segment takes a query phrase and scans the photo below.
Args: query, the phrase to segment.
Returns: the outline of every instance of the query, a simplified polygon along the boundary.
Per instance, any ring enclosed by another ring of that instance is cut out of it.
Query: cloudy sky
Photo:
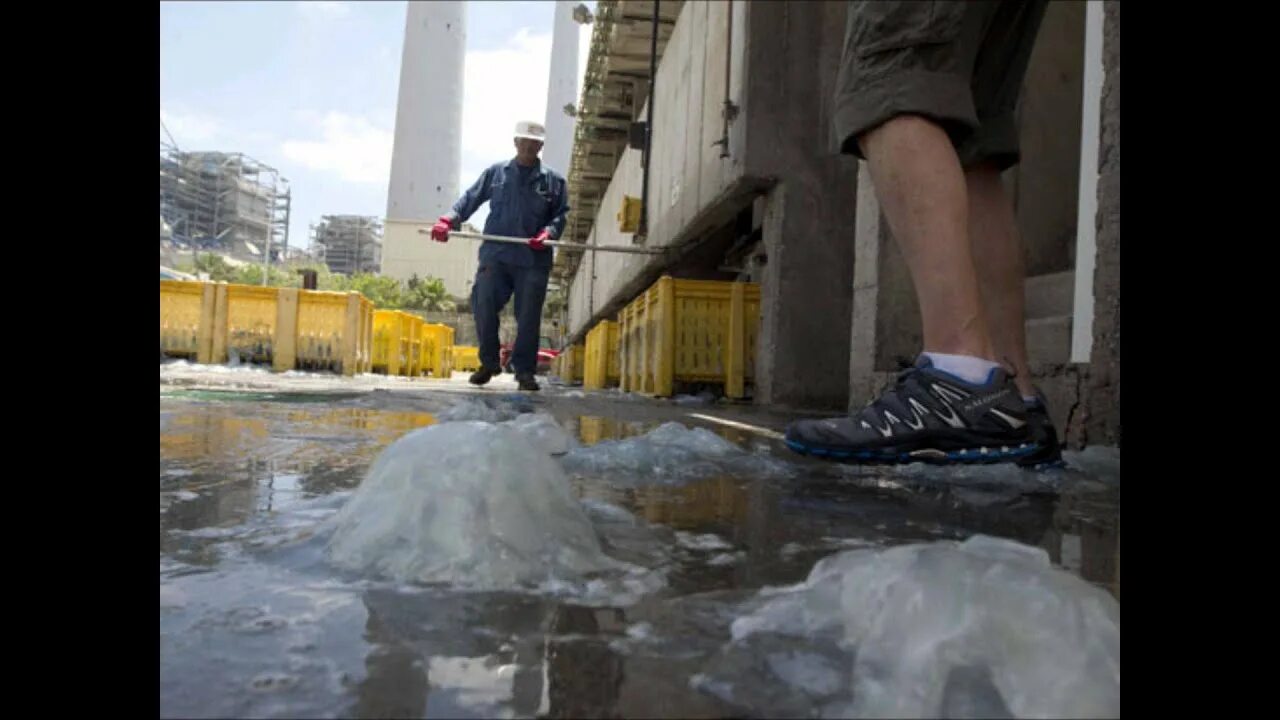
[[[309,226],[326,214],[385,215],[406,6],[404,2],[162,2],[160,6],[160,119],[181,149],[242,152],[280,170],[294,190],[289,245],[306,247]],[[473,2],[468,3],[461,185],[466,188],[487,165],[512,155],[510,132],[516,120],[544,118],[552,32],[552,2]],[[579,74],[585,67],[591,26],[581,26]],[[485,207],[470,220],[480,226],[487,211]]]

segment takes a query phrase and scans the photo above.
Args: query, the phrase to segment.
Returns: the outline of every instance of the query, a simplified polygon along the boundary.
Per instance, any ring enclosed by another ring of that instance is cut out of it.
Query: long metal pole
[[[660,255],[665,254],[666,250],[662,248],[653,248],[629,246],[612,246],[590,245],[547,240],[543,244],[548,247],[566,250],[572,250],[602,252],[613,252],[646,255]],[[450,231],[449,236],[467,239],[511,244],[528,245],[529,239],[525,238],[491,235],[461,231]],[[419,228],[418,234],[430,234],[430,230],[426,228]]]

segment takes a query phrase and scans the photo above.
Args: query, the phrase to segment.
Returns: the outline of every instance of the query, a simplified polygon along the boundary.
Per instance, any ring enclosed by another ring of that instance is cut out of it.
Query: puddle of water
[[[742,713],[688,680],[703,672],[729,636],[729,625],[759,589],[802,581],[817,560],[840,550],[990,534],[1045,548],[1052,562],[1119,596],[1119,493],[1113,486],[1042,493],[951,484],[926,475],[861,473],[800,459],[747,430],[688,419],[687,409],[672,407],[664,419],[620,405],[618,416],[579,415],[571,405],[541,404],[585,445],[642,435],[670,419],[704,427],[751,453],[796,463],[799,477],[743,479],[720,473],[672,484],[639,481],[609,471],[570,477],[611,553],[624,560],[665,568],[666,586],[628,606],[597,606],[548,595],[459,592],[397,585],[339,573],[325,562],[320,525],[343,505],[383,447],[410,430],[432,424],[439,409],[389,410],[360,406],[366,396],[330,396],[326,402],[253,393],[176,393],[161,397],[161,716],[433,716],[470,717],[587,716],[718,717]]]

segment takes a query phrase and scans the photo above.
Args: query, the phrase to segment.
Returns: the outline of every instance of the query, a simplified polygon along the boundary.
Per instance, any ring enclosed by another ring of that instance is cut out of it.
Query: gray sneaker
[[[851,416],[831,419],[794,421],[786,430],[786,444],[796,453],[853,462],[882,463],[988,463],[1016,461],[1038,455],[1041,450],[1029,412],[1017,390],[1002,368],[993,370],[986,383],[973,384],[933,367],[929,359],[921,357],[914,367],[901,372],[895,385],[866,407]]]

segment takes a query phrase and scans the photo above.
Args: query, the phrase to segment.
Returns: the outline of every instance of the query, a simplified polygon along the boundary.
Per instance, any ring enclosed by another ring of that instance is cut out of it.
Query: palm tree
[[[455,310],[456,305],[451,299],[443,281],[439,278],[429,277],[422,281],[415,274],[408,282],[408,296],[407,305],[413,308],[430,311],[443,311],[447,312]]]

